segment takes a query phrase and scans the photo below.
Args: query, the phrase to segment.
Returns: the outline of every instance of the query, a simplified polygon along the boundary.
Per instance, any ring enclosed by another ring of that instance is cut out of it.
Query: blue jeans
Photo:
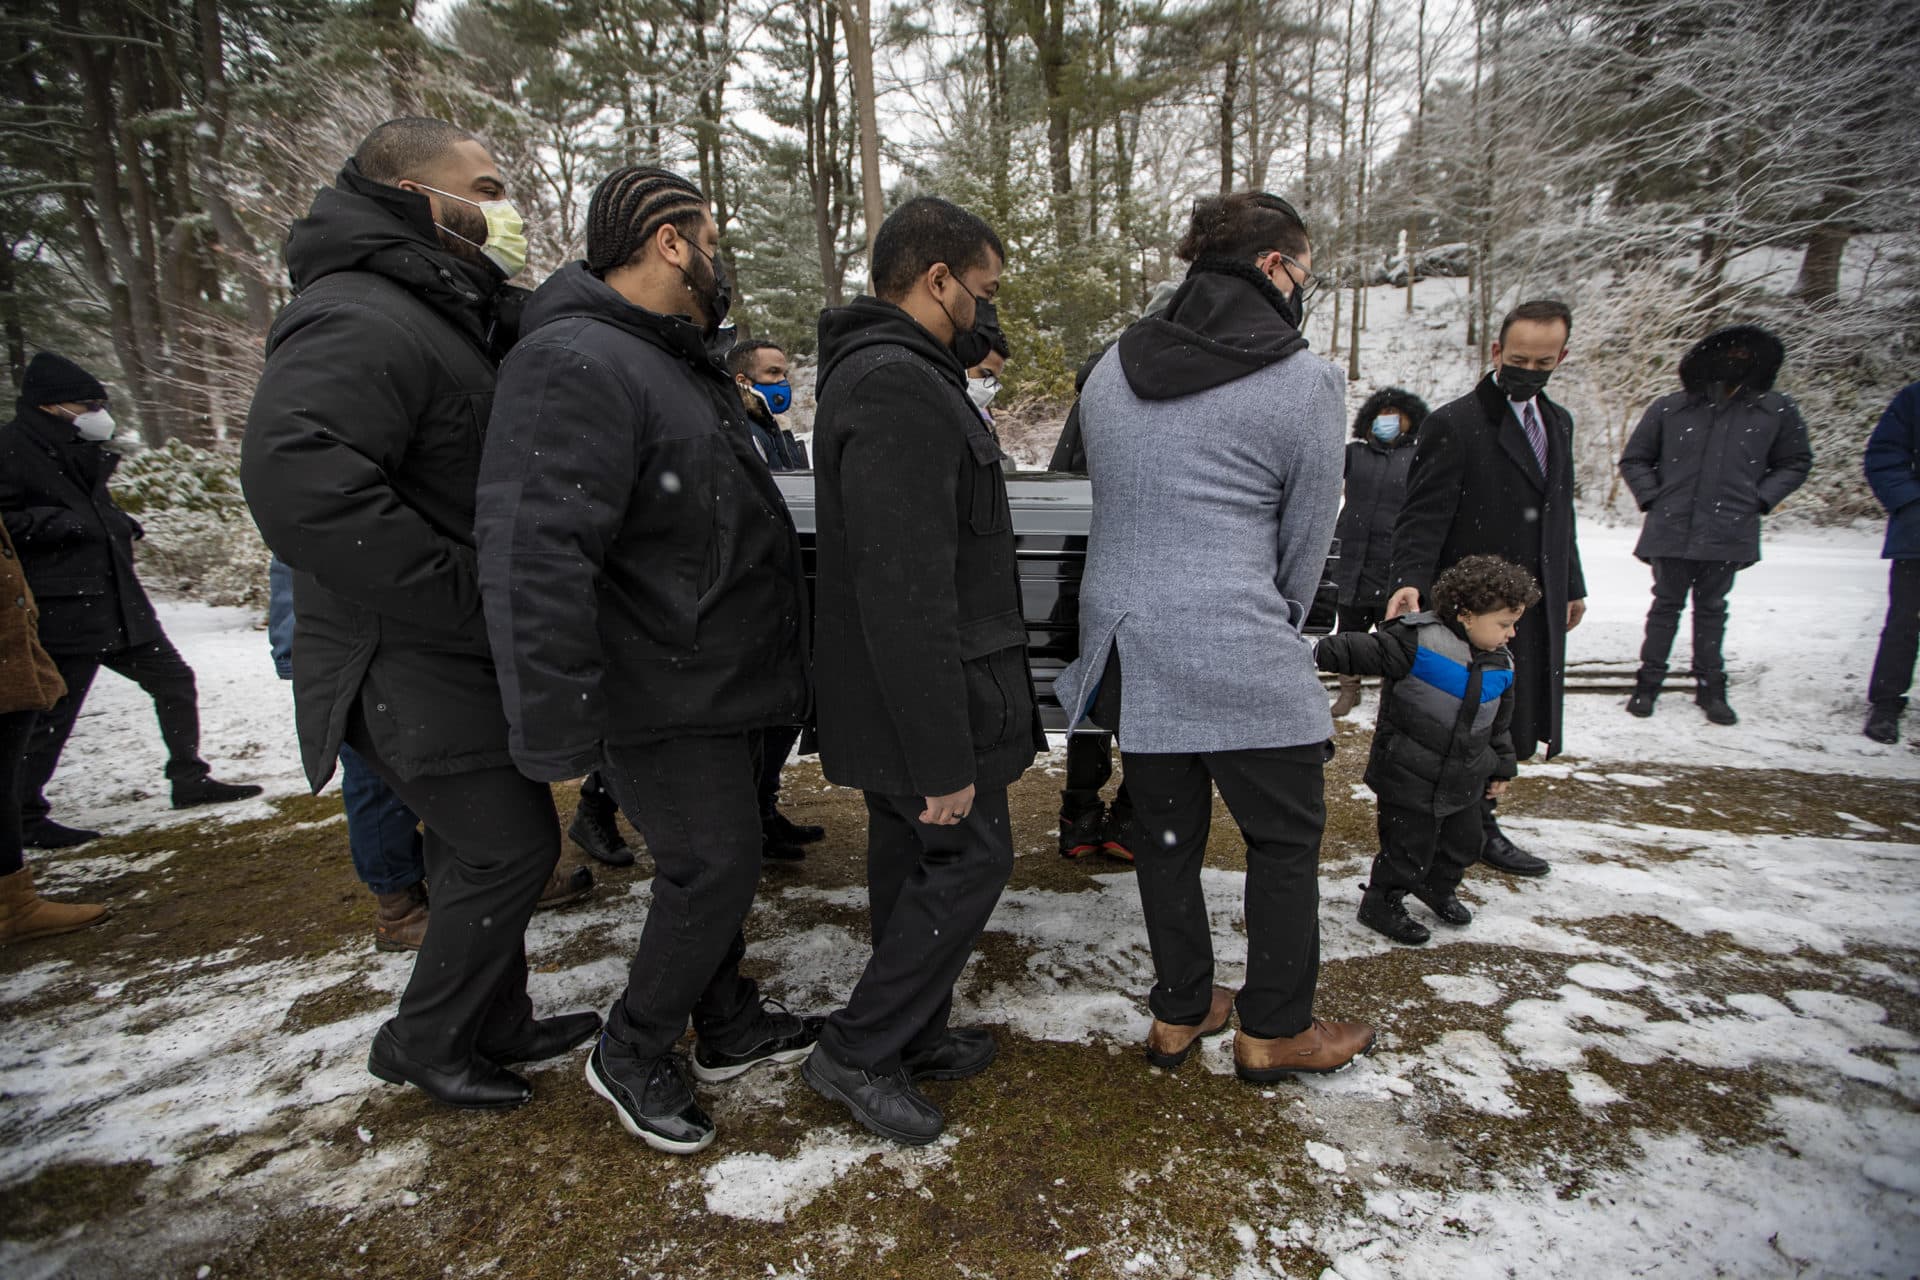
[[[342,772],[342,794],[347,820],[350,851],[357,875],[375,894],[397,892],[420,882],[426,876],[418,818],[354,748],[342,742],[339,755]]]

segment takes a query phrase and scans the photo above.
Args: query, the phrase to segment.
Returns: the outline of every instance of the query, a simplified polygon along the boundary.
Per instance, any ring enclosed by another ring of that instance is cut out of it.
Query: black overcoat
[[[1468,394],[1436,409],[1420,427],[1405,500],[1394,532],[1393,587],[1416,586],[1429,607],[1433,582],[1447,567],[1469,555],[1494,554],[1526,568],[1539,582],[1544,598],[1526,612],[1510,645],[1516,668],[1512,734],[1518,759],[1528,759],[1542,743],[1549,758],[1561,750],[1567,602],[1587,595],[1576,543],[1570,413],[1541,394],[1536,400],[1548,437],[1548,473],[1542,474],[1518,417],[1490,373]]]
[[[480,603],[473,537],[475,488],[499,356],[512,335],[506,303],[524,295],[500,290],[491,268],[456,258],[439,247],[426,198],[366,180],[350,162],[337,187],[324,190],[288,240],[287,259],[296,295],[277,317],[268,337],[266,364],[250,408],[242,452],[242,488],[267,545],[295,571],[294,683],[297,723],[306,773],[316,791],[330,778],[350,714],[359,710],[380,759],[403,777],[452,774],[509,765],[508,734]]]
[[[103,445],[79,439],[70,424],[23,403],[12,423],[0,429],[0,511],[40,610],[39,643],[52,655],[95,656],[156,641],[163,635],[152,606],[135,573],[133,541],[143,535],[139,524],[114,503],[108,485],[121,457]]]

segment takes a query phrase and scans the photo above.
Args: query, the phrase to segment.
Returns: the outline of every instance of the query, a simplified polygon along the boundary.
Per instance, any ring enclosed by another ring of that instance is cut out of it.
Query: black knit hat
[[[108,399],[108,394],[104,386],[93,376],[69,360],[52,352],[43,351],[36,354],[27,366],[21,386],[20,401],[33,406],[83,402]]]

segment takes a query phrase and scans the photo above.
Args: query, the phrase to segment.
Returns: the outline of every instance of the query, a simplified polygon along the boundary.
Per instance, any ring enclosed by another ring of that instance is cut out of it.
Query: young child
[[[1383,623],[1379,631],[1344,633],[1322,638],[1315,653],[1319,669],[1355,676],[1378,675],[1385,680],[1365,781],[1377,796],[1380,847],[1357,915],[1360,922],[1398,942],[1417,946],[1430,938],[1429,930],[1407,914],[1402,900],[1410,892],[1449,925],[1465,926],[1473,917],[1455,895],[1466,870],[1477,860],[1482,840],[1480,801],[1503,793],[1518,770],[1511,735],[1513,659],[1506,647],[1524,610],[1540,599],[1539,587],[1529,572],[1497,556],[1464,557],[1441,575],[1431,591],[1432,609]]]

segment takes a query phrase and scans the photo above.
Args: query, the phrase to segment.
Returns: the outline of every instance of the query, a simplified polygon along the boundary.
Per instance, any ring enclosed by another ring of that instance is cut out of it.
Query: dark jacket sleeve
[[[293,674],[291,659],[294,625],[292,569],[276,556],[270,561],[269,576],[268,637],[271,655],[277,674],[281,679],[290,680]]]
[[[1642,512],[1648,510],[1657,496],[1659,488],[1658,465],[1661,449],[1661,425],[1665,416],[1657,400],[1647,408],[1629,439],[1619,463],[1619,470]]]
[[[289,327],[270,354],[250,408],[242,449],[241,485],[268,547],[295,569],[312,574],[328,591],[375,611],[440,629],[454,629],[474,618],[480,606],[471,549],[442,535],[397,495],[389,479],[405,459],[416,422],[428,407],[428,356],[403,326],[368,308],[348,304],[321,306],[288,315]]]
[[[1315,646],[1315,663],[1320,670],[1355,676],[1372,676],[1394,679],[1404,678],[1411,671],[1417,642],[1407,628],[1391,624],[1382,630],[1371,632],[1346,632],[1320,637]]]
[[[905,361],[886,364],[865,375],[851,391],[841,415],[854,425],[842,449],[840,472],[848,563],[865,641],[880,684],[879,697],[901,743],[915,791],[924,796],[948,795],[971,784],[976,773],[972,734],[958,635],[959,606],[954,583],[958,544],[956,508],[961,466],[972,464],[962,432],[928,421],[927,402],[952,396],[928,373]]]
[[[1515,694],[1514,686],[1509,686],[1500,699],[1490,737],[1490,745],[1497,759],[1497,763],[1492,777],[1510,780],[1518,775],[1518,762],[1511,729]]]
[[[1048,471],[1064,473],[1083,473],[1087,471],[1087,466],[1080,421],[1080,405],[1077,397],[1068,413],[1054,452],[1048,464]]]
[[[514,760],[521,772],[538,781],[576,778],[594,769],[605,733],[597,580],[635,494],[635,433],[626,424],[641,421],[645,407],[635,404],[622,379],[602,362],[564,345],[534,343],[519,347],[502,367],[479,475],[475,524],[481,594]],[[579,423],[619,423],[583,444]]]
[[[1465,452],[1459,424],[1430,414],[1416,438],[1415,453],[1410,467],[1406,498],[1395,524],[1391,584],[1392,591],[1413,585],[1429,603],[1435,567],[1454,520],[1465,475]]]
[[[1891,515],[1920,500],[1920,382],[1907,387],[1890,402],[1870,436],[1864,455],[1864,471],[1873,493]]]
[[[1792,400],[1785,400],[1781,412],[1781,422],[1767,460],[1767,469],[1758,482],[1757,489],[1763,512],[1771,512],[1806,481],[1814,463],[1806,424]]]

